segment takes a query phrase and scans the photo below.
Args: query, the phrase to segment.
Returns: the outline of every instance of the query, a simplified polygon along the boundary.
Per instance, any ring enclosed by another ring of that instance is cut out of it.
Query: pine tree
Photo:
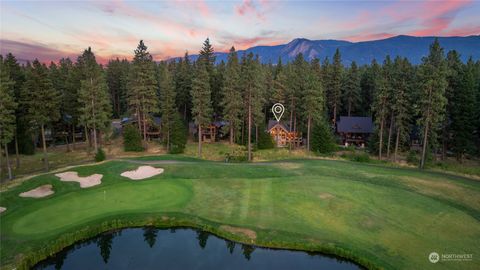
[[[302,115],[306,115],[304,112],[309,109],[302,102],[303,97],[307,88],[307,83],[313,83],[308,80],[308,71],[309,67],[302,54],[300,52],[296,57],[292,64],[288,66],[290,66],[289,80],[288,99],[290,114],[290,126],[293,132],[297,133],[300,128],[301,123],[300,118]],[[296,142],[290,146],[297,147]]]
[[[85,50],[81,57],[83,64],[82,68],[83,78],[78,94],[79,110],[79,122],[88,129],[91,129],[93,133],[93,142],[95,154],[98,152],[98,147],[97,130],[104,130],[109,124],[111,113],[111,108],[107,85],[102,68],[97,63],[94,55],[90,47]]]
[[[207,38],[204,42],[201,51],[199,52],[199,56],[198,60],[199,62],[203,62],[205,66],[210,77],[214,76],[213,75],[213,71],[216,57],[215,57],[214,53],[214,49],[210,42],[209,38]]]
[[[126,59],[120,60],[117,58],[114,60],[110,60],[107,65],[106,77],[109,90],[112,107],[113,117],[118,118],[124,114],[127,110],[126,97],[127,90],[129,62]]]
[[[45,130],[45,126],[59,119],[60,115],[59,109],[60,95],[53,86],[48,74],[48,70],[46,66],[41,64],[38,60],[34,60],[31,67],[27,67],[26,77],[26,81],[23,86],[22,97],[22,102],[21,106],[25,106],[26,110],[26,119],[31,126],[41,129],[41,137],[44,157],[43,158],[45,171],[49,171],[49,165],[46,145]]]
[[[240,79],[240,67],[238,61],[238,57],[234,47],[231,47],[226,68],[224,87],[223,85],[223,99],[222,103],[223,111],[223,116],[226,121],[228,121],[228,125],[230,140],[231,145],[235,140],[235,135],[238,130],[242,120],[241,118],[242,112],[242,101]]]
[[[177,92],[176,99],[177,107],[178,107],[183,116],[183,120],[190,119],[189,113],[191,109],[191,95],[190,95],[192,87],[192,75],[193,71],[192,66],[189,59],[188,52],[186,52],[184,58],[180,60],[176,66],[175,79],[176,94]]]
[[[246,57],[242,57],[241,80],[243,88],[243,93],[244,107],[247,124],[246,130],[247,132],[247,151],[248,155],[247,157],[248,161],[252,161],[252,134],[251,134],[254,123],[255,124],[254,120],[260,114],[262,110],[263,94],[261,80],[261,74],[260,65],[258,59],[254,59],[253,53],[249,53]]]
[[[389,55],[387,55],[384,63],[383,70],[384,76],[386,80],[386,92],[387,96],[386,105],[385,105],[388,109],[387,116],[389,119],[389,125],[387,141],[387,151],[386,155],[388,159],[390,157],[391,141],[393,132],[394,122],[394,113],[393,108],[394,90],[393,86],[394,80],[394,68],[393,64]]]
[[[437,38],[430,47],[429,55],[423,58],[419,70],[419,77],[421,93],[420,92],[419,108],[423,111],[419,112],[421,116],[418,122],[423,129],[423,141],[420,168],[424,168],[427,149],[430,141],[435,142],[439,123],[443,120],[446,101],[445,94],[445,90],[447,86],[446,75],[447,70],[443,52]]]
[[[195,122],[198,128],[198,154],[201,158],[202,150],[202,126],[208,125],[210,123],[212,114],[211,100],[211,96],[209,80],[209,76],[207,70],[207,62],[203,59],[199,59],[196,64],[195,77],[193,81],[191,93],[192,99],[192,115]]]
[[[12,179],[12,172],[9,157],[8,149],[7,144],[11,142],[15,135],[15,128],[16,122],[15,113],[17,106],[17,102],[15,101],[14,88],[14,81],[10,78],[9,70],[5,68],[5,64],[2,56],[0,54],[0,180],[2,177],[2,173],[1,150],[3,146],[4,148],[6,159],[6,165],[8,173],[8,179]]]
[[[310,151],[311,147],[310,146],[312,126],[317,122],[323,120],[324,97],[323,88],[319,79],[319,77],[314,68],[316,66],[312,66],[307,72],[306,85],[305,91],[303,97],[302,103],[305,109],[304,114],[307,120],[307,151]]]
[[[382,69],[381,74],[375,81],[375,99],[372,107],[375,114],[375,120],[377,124],[377,130],[379,139],[378,154],[379,159],[382,159],[382,152],[384,144],[383,140],[384,132],[385,125],[389,110],[387,106],[389,101],[389,90],[390,70],[390,63],[387,58]]]
[[[140,133],[143,133],[143,137],[144,143],[146,143],[147,137],[147,122],[149,119],[151,114],[158,112],[157,81],[155,71],[155,64],[142,39],[140,41],[135,51],[135,55],[131,67],[129,77],[128,91],[127,95],[128,99],[128,104],[131,112],[135,114],[137,118],[138,126]]]
[[[332,117],[332,121],[335,126],[337,115],[339,112],[339,107],[341,106],[342,88],[341,90],[342,85],[343,67],[341,60],[341,55],[338,47],[333,58],[333,63],[328,70],[328,80],[330,83],[327,89],[327,99],[329,103]]]
[[[414,74],[413,68],[406,58],[396,57],[394,62],[393,85],[394,93],[392,107],[394,115],[394,121],[396,129],[396,134],[394,156],[394,160],[396,162],[399,145],[405,140],[409,130],[411,118],[411,112],[412,108],[411,104],[412,100],[411,98]]]
[[[376,81],[379,76],[380,78],[381,68],[379,64],[374,59],[369,66],[365,67],[362,73],[361,78],[361,105],[360,114],[365,116],[372,115],[372,104],[374,103],[375,97]]]
[[[166,67],[162,67],[160,70],[160,91],[161,95],[160,110],[162,118],[162,125],[163,139],[166,145],[166,149],[169,153],[171,149],[172,131],[174,127],[177,113],[175,101],[176,94],[174,88],[172,77],[170,73]]]
[[[355,62],[353,61],[345,77],[343,89],[344,89],[343,98],[344,96],[344,103],[346,106],[346,111],[348,116],[351,116],[351,113],[356,111],[360,104],[360,76],[359,71]]]
[[[32,139],[33,136],[32,131],[25,120],[25,109],[21,106],[17,106],[15,113],[16,122],[16,126],[14,139],[16,160],[16,169],[20,168],[20,153],[25,154],[34,154],[35,148]],[[14,96],[17,104],[21,103],[21,94],[23,86],[25,79],[24,71],[13,55],[14,54],[8,53],[5,58],[4,63],[4,69],[8,72],[9,76],[13,82],[13,86]]]
[[[221,102],[222,98],[221,93],[221,84],[216,84],[217,76],[217,69],[215,68],[215,64],[216,58],[214,53],[214,49],[211,43],[209,38],[207,37],[203,44],[202,48],[199,53],[199,60],[201,60],[205,63],[207,72],[209,76],[209,80],[211,95],[212,106],[213,114],[216,117],[222,114]]]
[[[474,124],[475,120],[475,92],[476,88],[475,65],[472,59],[470,58],[465,66],[462,65],[459,74],[460,82],[453,94],[451,101],[451,108],[450,115],[452,138],[452,147],[453,151],[456,155],[458,161],[462,162],[465,154],[472,151],[473,147],[475,126]]]

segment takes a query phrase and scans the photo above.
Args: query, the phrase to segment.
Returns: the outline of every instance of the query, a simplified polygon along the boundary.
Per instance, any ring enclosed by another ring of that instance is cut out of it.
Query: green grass
[[[322,160],[296,160],[271,162],[266,164],[227,164],[220,162],[201,161],[176,155],[135,158],[139,161],[171,160],[178,158],[185,162],[153,165],[165,169],[164,174],[142,181],[132,181],[120,176],[123,171],[133,169],[139,166],[125,160],[107,162],[100,165],[73,168],[82,176],[99,173],[104,175],[101,185],[82,190],[76,182],[60,182],[53,174],[39,176],[1,193],[0,205],[8,210],[0,215],[1,235],[1,266],[6,269],[27,266],[78,240],[112,228],[153,224],[159,226],[174,226],[185,225],[199,227],[235,240],[264,246],[314,250],[341,255],[373,268],[398,269],[479,269],[480,240],[480,181],[439,173],[344,161]],[[433,251],[440,253],[474,253],[472,262],[441,262],[432,265],[426,257]],[[55,194],[42,199],[20,198],[19,193],[47,183],[54,185]],[[250,229],[257,233],[257,238],[253,240],[241,234],[233,234],[222,230],[221,224]]]

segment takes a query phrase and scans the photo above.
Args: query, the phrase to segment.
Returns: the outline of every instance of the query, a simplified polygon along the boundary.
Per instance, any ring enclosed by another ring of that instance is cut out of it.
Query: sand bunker
[[[151,166],[140,166],[135,170],[123,172],[121,175],[122,176],[129,178],[133,180],[139,180],[147,178],[163,173],[164,169],[160,168],[156,168]]]
[[[94,186],[101,184],[101,180],[103,176],[102,174],[94,174],[86,177],[82,177],[78,176],[78,173],[73,171],[68,171],[70,172],[67,172],[55,174],[55,176],[59,177],[61,181],[72,181],[80,183],[80,187],[82,188],[86,188]]]
[[[317,196],[319,196],[319,198],[325,200],[334,198],[335,196],[329,193],[321,193]]]
[[[38,187],[29,191],[25,192],[19,194],[20,197],[24,197],[39,198],[48,196],[54,193],[54,192],[52,189],[52,185],[48,184],[46,184]]]
[[[4,207],[0,207],[0,213],[1,213],[7,210],[8,209]]]

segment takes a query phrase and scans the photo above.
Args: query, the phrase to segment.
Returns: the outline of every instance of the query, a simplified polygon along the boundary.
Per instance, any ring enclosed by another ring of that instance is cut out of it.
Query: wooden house
[[[369,135],[373,133],[373,122],[371,117],[356,117],[340,116],[340,120],[336,123],[337,133],[341,136],[342,142],[345,146],[354,145],[364,147],[368,139]]]
[[[151,116],[146,119],[146,134],[148,138],[149,139],[156,138],[160,138],[161,136],[161,117]],[[124,118],[121,121],[121,125],[122,127],[128,124],[135,125],[133,126],[138,127],[138,120],[134,114],[133,116]],[[141,120],[141,122],[140,126],[142,137],[143,135],[143,130],[144,126],[143,124],[143,120]]]
[[[268,124],[268,128],[267,130],[272,137],[278,147],[284,147],[290,145],[288,144],[293,144],[300,145],[302,142],[302,138],[300,133],[296,132],[290,131],[289,125],[283,122],[279,122],[274,120],[270,120]]]

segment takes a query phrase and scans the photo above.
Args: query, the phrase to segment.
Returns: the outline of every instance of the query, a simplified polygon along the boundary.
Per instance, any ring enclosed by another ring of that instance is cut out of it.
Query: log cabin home
[[[303,140],[301,134],[302,133],[291,131],[290,132],[290,128],[288,124],[284,122],[279,122],[275,120],[269,120],[268,125],[267,131],[272,137],[277,147],[287,147],[290,143],[293,144],[300,145]]]

